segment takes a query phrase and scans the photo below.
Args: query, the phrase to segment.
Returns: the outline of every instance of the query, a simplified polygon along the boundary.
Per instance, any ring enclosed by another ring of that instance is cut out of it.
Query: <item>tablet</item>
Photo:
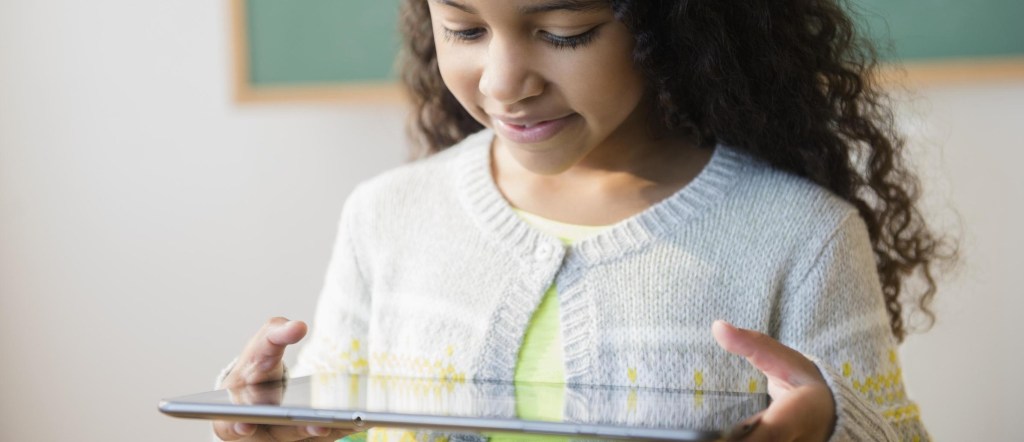
[[[239,421],[268,424],[307,425],[363,430],[382,427],[487,435],[494,433],[525,433],[564,436],[575,439],[615,439],[705,441],[722,439],[740,422],[765,408],[769,402],[766,394],[660,389],[614,386],[512,383],[450,379],[405,378],[342,374],[318,374],[235,389],[208,392],[160,401],[159,410],[174,417]],[[554,404],[560,409],[546,417],[521,417],[523,401],[548,407]]]

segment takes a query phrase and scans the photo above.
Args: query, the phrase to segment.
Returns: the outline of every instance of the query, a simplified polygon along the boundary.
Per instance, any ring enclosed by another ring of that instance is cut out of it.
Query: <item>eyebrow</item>
[[[541,4],[528,6],[520,8],[521,15],[529,15],[559,10],[574,11],[587,11],[601,9],[606,6],[607,0],[553,0]]]
[[[451,0],[431,0],[437,3],[443,5],[450,6],[470,14],[478,15],[478,12],[473,8],[458,2]]]
[[[607,0],[553,0],[539,4],[521,7],[519,10],[522,15],[531,15],[560,10],[573,11],[587,11],[600,9],[606,5]],[[478,11],[471,7],[453,0],[431,0],[439,4],[453,7],[470,14],[478,15]]]

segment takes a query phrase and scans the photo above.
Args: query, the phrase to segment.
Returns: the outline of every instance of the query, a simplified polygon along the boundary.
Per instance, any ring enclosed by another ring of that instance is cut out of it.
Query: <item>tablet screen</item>
[[[334,373],[316,375],[233,390],[220,390],[163,401],[161,411],[181,417],[223,418],[280,423],[282,418],[293,421],[334,423],[338,426],[356,424],[365,428],[380,426],[478,432],[508,431],[583,436],[655,439],[711,440],[767,406],[768,399],[766,394],[641,388],[635,387],[495,382],[448,379],[382,377]],[[521,404],[525,397],[533,403],[561,403],[561,413],[523,418]]]

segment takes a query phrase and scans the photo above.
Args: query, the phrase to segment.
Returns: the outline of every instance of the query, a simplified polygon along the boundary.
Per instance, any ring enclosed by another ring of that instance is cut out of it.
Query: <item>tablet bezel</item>
[[[576,422],[553,422],[501,417],[479,416],[459,416],[411,413],[400,413],[353,409],[315,408],[311,406],[230,404],[222,399],[231,397],[229,390],[216,390],[161,401],[159,407],[160,412],[174,417],[283,425],[310,425],[351,430],[357,432],[379,427],[478,433],[519,433],[582,438],[645,440],[708,441],[723,439],[742,418],[725,428],[715,430],[676,428],[642,427],[625,425]],[[671,393],[686,397],[700,395],[703,401],[717,397],[732,396],[741,403],[750,403],[750,416],[766,407],[768,402],[767,395],[762,393],[746,393],[678,390]],[[310,387],[312,375],[264,384],[264,388],[283,388],[301,386]],[[585,386],[589,389],[624,389],[619,387]],[[430,382],[430,380],[416,379],[415,382]],[[488,386],[501,385],[487,382]]]

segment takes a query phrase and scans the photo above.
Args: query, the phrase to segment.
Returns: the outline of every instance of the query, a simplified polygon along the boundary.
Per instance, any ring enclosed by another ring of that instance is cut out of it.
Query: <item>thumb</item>
[[[291,321],[281,317],[276,317],[269,320],[251,339],[239,360],[239,375],[243,384],[252,384],[281,379],[283,375],[283,366],[281,362],[287,346],[298,342],[307,334],[307,325],[301,321]]]
[[[307,326],[303,321],[291,320],[283,323],[269,329],[266,336],[268,343],[273,346],[282,350],[288,345],[294,344],[300,341],[307,333]]]
[[[737,328],[722,320],[717,320],[712,325],[712,333],[718,344],[726,351],[746,358],[749,363],[762,372],[768,377],[792,387],[813,383],[820,380],[821,376],[816,366],[802,354],[786,346],[766,335],[755,331]]]

